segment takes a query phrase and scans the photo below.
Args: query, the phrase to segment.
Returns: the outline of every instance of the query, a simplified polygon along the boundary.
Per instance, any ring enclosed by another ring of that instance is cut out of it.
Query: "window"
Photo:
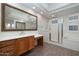
[[[78,20],[78,16],[70,16],[69,19],[70,21],[74,20]]]
[[[69,28],[70,31],[77,31],[78,30],[78,26],[76,25],[70,25]]]

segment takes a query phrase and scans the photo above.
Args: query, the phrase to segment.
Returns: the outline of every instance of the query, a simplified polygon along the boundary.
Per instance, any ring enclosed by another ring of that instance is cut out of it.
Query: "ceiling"
[[[77,12],[79,12],[79,4],[77,3],[21,3],[19,4],[25,7],[29,8],[34,11],[48,18],[60,16],[66,15],[70,13]]]
[[[47,10],[45,11],[50,11],[58,9],[65,6],[69,4],[70,3],[40,3],[42,4],[37,4],[39,5],[45,9]]]

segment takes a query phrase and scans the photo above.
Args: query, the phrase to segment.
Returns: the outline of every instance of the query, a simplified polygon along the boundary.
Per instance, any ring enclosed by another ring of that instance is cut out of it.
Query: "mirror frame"
[[[21,9],[15,7],[7,4],[5,3],[1,3],[1,31],[36,31],[37,29],[38,20],[37,22],[37,16],[34,15]],[[35,17],[36,17],[36,29],[6,29],[5,26],[5,7],[7,6],[11,8],[15,9],[24,13],[26,13]]]

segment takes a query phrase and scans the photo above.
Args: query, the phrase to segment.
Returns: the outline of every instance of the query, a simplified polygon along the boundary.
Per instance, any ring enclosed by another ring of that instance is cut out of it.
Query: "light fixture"
[[[31,7],[34,9],[36,9],[36,7]]]
[[[43,12],[39,12],[42,14],[43,14]]]

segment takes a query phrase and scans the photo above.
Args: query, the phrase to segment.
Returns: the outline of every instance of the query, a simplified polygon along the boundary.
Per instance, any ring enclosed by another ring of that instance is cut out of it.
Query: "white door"
[[[59,42],[59,31],[58,24],[58,20],[53,20],[51,24],[50,25],[51,31],[50,29],[51,37],[51,41],[55,42]]]

